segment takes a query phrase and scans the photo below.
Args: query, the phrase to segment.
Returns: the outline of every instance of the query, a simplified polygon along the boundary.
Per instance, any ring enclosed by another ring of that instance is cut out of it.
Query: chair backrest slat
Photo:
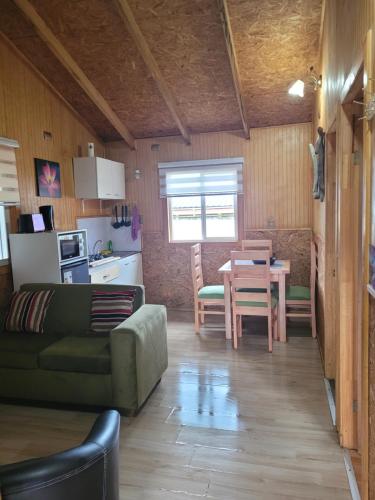
[[[196,244],[191,247],[191,265],[193,285],[194,293],[198,294],[199,290],[203,287],[203,276],[202,267],[201,248],[201,244]]]
[[[311,243],[311,247],[310,251],[311,251],[310,273],[310,285],[311,297],[313,297],[315,293],[315,289],[317,276],[318,272],[318,251],[317,244],[316,242],[312,240]]]
[[[231,278],[232,300],[237,301],[244,301],[265,302],[269,307],[271,306],[270,277],[270,254],[269,250],[251,250],[247,251],[231,251]],[[239,291],[242,289],[248,289],[245,291]]]
[[[270,252],[270,256],[274,255],[273,254],[272,249],[272,240],[242,240],[242,250],[267,250],[267,248]]]

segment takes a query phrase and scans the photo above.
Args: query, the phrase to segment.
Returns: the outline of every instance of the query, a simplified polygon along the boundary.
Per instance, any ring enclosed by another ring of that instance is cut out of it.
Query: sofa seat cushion
[[[224,299],[224,285],[212,285],[210,286],[205,286],[199,290],[198,295],[199,299]]]
[[[311,299],[310,290],[308,287],[294,285],[287,287],[286,294],[286,300],[291,300],[295,301],[302,300],[308,301]]]
[[[7,332],[0,335],[0,367],[5,368],[38,369],[38,357],[39,353],[58,340],[54,337],[45,335],[38,335],[27,333]]]
[[[39,367],[48,370],[56,370],[70,372],[106,374],[111,373],[110,349],[110,339],[107,337],[71,337],[67,336],[51,345],[41,352],[39,356]]]

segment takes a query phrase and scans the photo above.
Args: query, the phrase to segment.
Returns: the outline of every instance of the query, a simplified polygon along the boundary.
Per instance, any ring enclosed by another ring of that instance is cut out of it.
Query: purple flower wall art
[[[35,158],[35,164],[37,184],[37,195],[43,197],[61,198],[62,194],[61,193],[60,166],[58,163],[41,159]]]

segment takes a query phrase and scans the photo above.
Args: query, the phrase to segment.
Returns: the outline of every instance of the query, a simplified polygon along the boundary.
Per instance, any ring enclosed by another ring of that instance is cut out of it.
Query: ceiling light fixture
[[[311,66],[306,80],[306,83],[312,86],[316,92],[322,85],[322,76],[317,74],[314,70],[314,66]],[[288,89],[288,93],[293,96],[304,97],[304,92],[305,82],[299,79],[294,82]]]

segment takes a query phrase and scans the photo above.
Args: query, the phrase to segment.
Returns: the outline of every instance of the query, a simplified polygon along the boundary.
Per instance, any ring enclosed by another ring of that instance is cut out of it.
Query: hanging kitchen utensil
[[[141,228],[141,218],[138,209],[136,205],[133,206],[132,219],[132,224],[131,233],[133,241],[135,241],[138,237],[139,232]]]
[[[124,205],[121,205],[121,220],[120,225],[121,227],[126,226],[126,222],[124,218]]]
[[[128,207],[129,206],[125,205],[125,226],[127,227],[131,226],[131,219],[128,219]]]
[[[118,229],[121,225],[118,219],[118,215],[117,206],[116,204],[114,208],[115,216],[115,222],[111,224],[114,229]]]

